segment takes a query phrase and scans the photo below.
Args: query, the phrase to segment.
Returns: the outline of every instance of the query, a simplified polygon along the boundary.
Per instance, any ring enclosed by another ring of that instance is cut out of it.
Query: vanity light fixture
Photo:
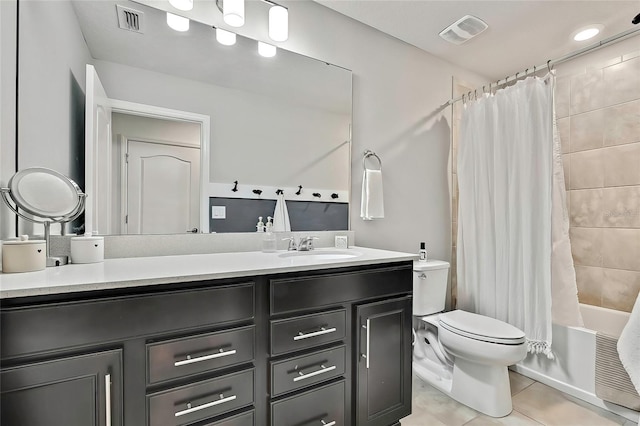
[[[289,35],[288,14],[289,9],[270,0],[260,0],[271,6],[269,10],[268,27],[268,33],[270,38],[275,41],[280,42],[286,41]],[[244,25],[245,19],[245,15],[244,0],[215,0],[217,8],[222,12],[224,22],[233,27],[240,27]]]
[[[236,42],[236,34],[232,32],[219,28],[215,28],[216,34],[216,39],[219,43],[223,45],[230,46],[234,45]]]
[[[280,42],[286,41],[288,38],[288,9],[282,6],[275,4],[273,4],[269,11],[269,36],[272,40]]]
[[[259,41],[258,44],[258,52],[261,56],[269,58],[270,57],[274,57],[276,54],[276,50],[277,52],[276,46],[272,45]]]
[[[584,41],[592,38],[596,36],[605,27],[600,24],[593,24],[579,29],[575,31],[572,35],[573,40],[578,41]]]
[[[189,19],[184,17],[180,16],[167,12],[167,23],[169,27],[176,31],[185,32],[189,30]]]
[[[245,22],[245,7],[244,0],[222,0],[222,6],[223,18],[224,22],[233,27],[242,27]]]
[[[169,0],[169,3],[175,8],[179,10],[186,11],[192,10],[193,8],[193,0]]]

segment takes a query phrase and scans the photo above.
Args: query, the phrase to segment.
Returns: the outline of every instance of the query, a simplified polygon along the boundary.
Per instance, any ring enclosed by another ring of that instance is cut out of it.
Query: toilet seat
[[[485,316],[459,310],[455,310],[447,313],[440,314],[438,320],[440,326],[453,333],[472,339],[495,344],[514,345],[518,345],[522,344],[526,341],[524,333],[516,327],[499,320]]]

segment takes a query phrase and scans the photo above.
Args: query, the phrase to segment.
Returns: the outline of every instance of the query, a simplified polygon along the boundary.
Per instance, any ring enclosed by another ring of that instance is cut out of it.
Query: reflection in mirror
[[[218,44],[212,27],[192,21],[188,32],[179,33],[168,28],[164,11],[128,1],[21,1],[19,69],[19,167],[44,166],[60,170],[74,178],[89,193],[85,229],[103,234],[254,231],[258,216],[272,216],[276,189],[283,189],[291,212],[297,212],[291,224],[292,230],[331,230],[348,228],[348,211],[350,168],[351,73],[347,70],[278,48],[275,58],[264,58],[257,54],[257,42],[240,36],[232,47]],[[140,32],[118,28],[117,4],[133,10],[142,18]],[[95,83],[86,71],[87,64],[95,67]],[[97,90],[100,81],[105,93]],[[83,130],[86,123],[86,148]],[[52,141],[42,147],[42,140]]]

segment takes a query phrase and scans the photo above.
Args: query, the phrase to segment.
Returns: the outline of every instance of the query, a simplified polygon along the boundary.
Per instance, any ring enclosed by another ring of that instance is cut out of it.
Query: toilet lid
[[[458,310],[456,310],[439,315],[439,325],[450,331],[457,334],[474,339],[494,343],[517,345],[525,342],[525,336],[524,332],[511,325],[499,320],[485,316]]]

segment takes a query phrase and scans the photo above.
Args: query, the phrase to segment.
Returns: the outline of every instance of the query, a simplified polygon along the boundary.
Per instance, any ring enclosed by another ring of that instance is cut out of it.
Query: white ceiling
[[[343,14],[393,36],[452,63],[476,72],[488,78],[496,80],[556,58],[626,30],[640,27],[630,24],[633,17],[640,12],[640,1],[596,0],[570,1],[563,0],[533,1],[513,0],[509,1],[403,0],[315,0],[320,3]],[[478,16],[490,26],[486,31],[461,45],[455,45],[442,40],[437,33],[466,14]],[[595,38],[584,42],[573,42],[572,33],[579,28],[592,23],[603,24],[605,29]]]

